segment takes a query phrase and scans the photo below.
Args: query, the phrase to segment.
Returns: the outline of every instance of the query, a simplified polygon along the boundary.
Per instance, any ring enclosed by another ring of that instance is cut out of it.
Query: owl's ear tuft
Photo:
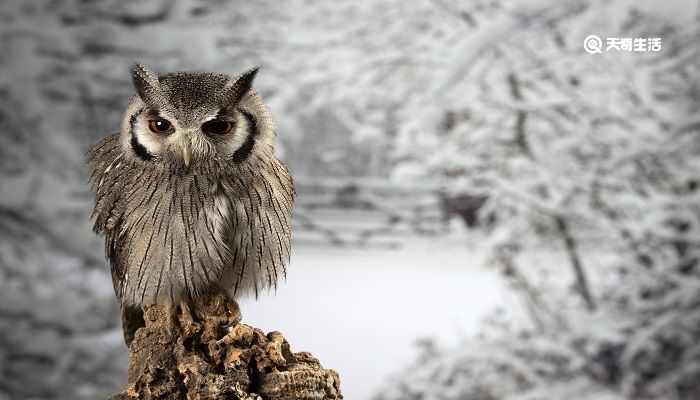
[[[158,103],[157,99],[161,96],[161,89],[157,75],[145,66],[137,62],[133,64],[131,70],[133,83],[139,97],[147,104],[152,105]]]
[[[244,72],[238,77],[231,81],[232,83],[225,88],[222,98],[226,105],[233,104],[241,100],[246,93],[251,90],[252,84],[255,77],[260,68],[256,66]]]

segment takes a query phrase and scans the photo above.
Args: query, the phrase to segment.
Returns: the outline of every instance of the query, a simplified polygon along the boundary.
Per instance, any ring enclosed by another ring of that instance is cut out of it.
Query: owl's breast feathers
[[[242,162],[215,159],[199,165],[186,173],[174,172],[162,164],[145,162],[126,153],[119,139],[119,134],[115,134],[98,143],[88,154],[88,163],[92,170],[92,180],[96,193],[93,215],[95,232],[105,235],[105,251],[110,263],[115,291],[122,305],[134,307],[153,302],[176,303],[183,299],[220,291],[236,296],[275,287],[278,280],[285,274],[290,252],[291,211],[294,194],[293,183],[286,167],[270,153],[270,157],[254,156]]]

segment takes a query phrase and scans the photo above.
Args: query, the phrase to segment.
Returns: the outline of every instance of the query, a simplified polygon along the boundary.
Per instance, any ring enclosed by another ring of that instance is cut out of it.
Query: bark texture
[[[154,305],[146,308],[144,315],[146,326],[138,330],[131,345],[127,387],[125,391],[111,396],[108,400],[145,399],[237,399],[241,400],[342,399],[337,372],[323,368],[317,359],[307,352],[292,353],[289,344],[280,332],[272,332],[266,335],[259,329],[238,323],[232,327],[227,327],[230,318],[224,297],[216,296],[201,301],[191,309],[192,318],[185,312],[172,313],[166,306]]]

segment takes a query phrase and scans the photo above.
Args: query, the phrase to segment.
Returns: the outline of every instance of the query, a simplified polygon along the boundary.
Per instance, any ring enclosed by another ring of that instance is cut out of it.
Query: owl
[[[105,138],[87,153],[95,197],[93,215],[95,232],[104,236],[106,257],[109,261],[114,289],[120,304],[125,342],[129,345],[137,329],[143,325],[143,306],[151,304],[163,304],[183,309],[200,297],[218,294],[234,299],[249,294],[257,296],[262,290],[275,288],[279,280],[285,276],[290,254],[291,211],[295,193],[292,178],[287,167],[274,154],[275,131],[269,110],[251,88],[257,69],[251,69],[238,76],[210,73],[172,73],[159,77],[143,65],[135,64],[131,74],[136,93],[126,108],[119,132]]]

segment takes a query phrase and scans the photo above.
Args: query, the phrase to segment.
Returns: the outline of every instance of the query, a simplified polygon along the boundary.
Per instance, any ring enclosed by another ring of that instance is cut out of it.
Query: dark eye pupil
[[[156,133],[165,133],[169,131],[171,127],[171,125],[168,121],[163,119],[158,119],[160,120],[153,120],[149,121],[149,126],[150,130]]]
[[[205,133],[221,135],[230,132],[233,126],[233,123],[228,121],[215,120],[209,121],[203,124],[202,128]]]

